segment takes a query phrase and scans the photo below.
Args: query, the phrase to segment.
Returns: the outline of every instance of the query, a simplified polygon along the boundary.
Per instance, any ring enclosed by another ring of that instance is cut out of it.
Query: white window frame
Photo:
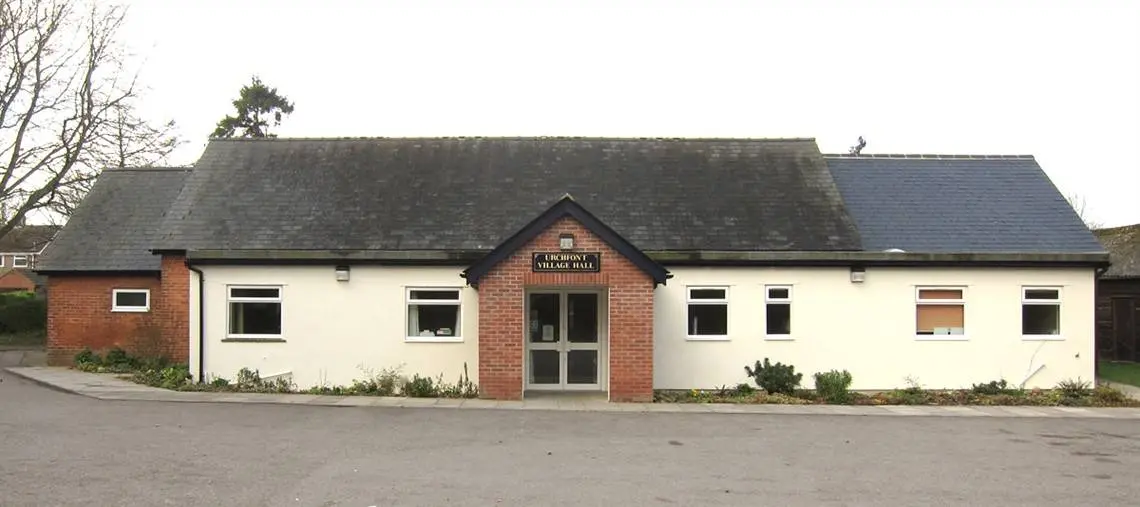
[[[149,312],[151,308],[150,306],[151,298],[149,289],[112,289],[112,305],[111,312],[136,313],[142,313]],[[144,306],[119,306],[117,302],[117,296],[120,294],[135,294],[140,292],[146,296],[146,302]]]
[[[773,284],[775,285],[764,285],[764,292],[765,303],[764,312],[764,322],[763,326],[765,340],[776,341],[784,341],[793,340],[794,331],[787,334],[768,334],[768,309],[769,305],[785,305],[789,307],[789,329],[795,329],[791,327],[792,315],[794,311],[793,298],[793,289],[792,285],[783,284],[785,285]],[[773,289],[780,290],[787,290],[789,295],[785,298],[778,298],[770,296]]]
[[[226,339],[256,340],[261,339],[268,340],[279,340],[283,338],[285,329],[284,322],[283,285],[227,285],[226,314]],[[250,334],[246,333],[240,334],[231,333],[230,328],[232,321],[232,303],[272,303],[277,302],[281,306],[280,319],[281,334]],[[274,289],[278,290],[276,298],[258,297],[232,297],[233,289]]]
[[[686,302],[684,310],[682,313],[686,339],[692,341],[726,341],[730,340],[731,330],[731,317],[730,290],[729,286],[721,285],[703,285],[699,286],[686,286]],[[721,305],[725,306],[726,321],[725,334],[721,335],[693,335],[688,333],[689,321],[689,307],[693,305]],[[720,290],[724,291],[724,299],[693,299],[692,292],[698,290]]]
[[[7,255],[1,254],[0,255],[0,268],[5,267],[6,263],[6,259]]]
[[[13,255],[12,268],[26,268],[30,266],[30,257],[27,255]],[[23,258],[23,262],[22,264],[18,261]]]
[[[1063,341],[1064,338],[1060,328],[1062,323],[1061,314],[1063,307],[1063,291],[1061,286],[1023,286],[1021,293],[1021,302],[1018,323],[1023,341]],[[1023,323],[1024,307],[1027,305],[1057,306],[1058,319],[1058,334],[1030,335],[1024,334],[1024,321]],[[1029,299],[1026,297],[1027,291],[1044,290],[1056,291],[1057,295],[1055,299],[1043,300],[1045,299]]]
[[[441,286],[417,285],[405,287],[404,319],[403,333],[405,337],[405,342],[414,343],[458,343],[464,341],[462,330],[465,321],[463,309],[464,300],[462,287],[452,286]],[[409,311],[412,304],[420,306],[439,305],[458,306],[457,313],[457,324],[454,336],[408,336],[409,324]],[[456,299],[452,300],[436,299],[412,299],[412,291],[456,291]]]
[[[967,287],[963,286],[915,286],[914,318],[915,340],[920,341],[968,341],[968,332],[966,324],[967,296]],[[917,333],[917,310],[919,306],[939,306],[937,305],[954,306],[961,306],[963,313],[963,333],[958,335],[952,334],[938,335],[940,334],[924,335]],[[921,297],[921,291],[961,291],[961,298],[951,299],[925,299]]]

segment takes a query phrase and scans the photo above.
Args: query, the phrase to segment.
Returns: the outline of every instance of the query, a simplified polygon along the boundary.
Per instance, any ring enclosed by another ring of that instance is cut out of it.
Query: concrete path
[[[1066,418],[1140,419],[1140,408],[1028,407],[952,406],[876,406],[798,405],[691,404],[649,403],[613,403],[597,400],[551,397],[521,401],[505,401],[470,399],[448,399],[290,394],[179,392],[145,386],[117,378],[110,374],[93,374],[65,368],[43,367],[9,367],[8,372],[54,389],[102,400],[306,405],[311,406],[413,407],[422,408],[537,410],[609,412],[694,413],[879,416]]]
[[[46,353],[41,349],[32,349],[17,347],[0,347],[0,368],[5,367],[30,367],[43,366],[46,362]]]

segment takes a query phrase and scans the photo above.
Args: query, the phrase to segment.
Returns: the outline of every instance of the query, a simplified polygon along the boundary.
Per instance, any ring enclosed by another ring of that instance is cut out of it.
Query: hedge
[[[46,301],[30,292],[18,292],[16,293],[0,293],[0,333],[20,333],[34,331],[41,331],[46,329]]]

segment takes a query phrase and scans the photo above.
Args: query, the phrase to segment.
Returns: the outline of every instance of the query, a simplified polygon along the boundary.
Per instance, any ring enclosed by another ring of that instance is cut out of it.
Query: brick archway
[[[481,396],[485,398],[513,400],[523,398],[525,364],[525,294],[529,288],[603,288],[608,310],[608,392],[610,401],[651,401],[653,393],[653,323],[654,287],[665,280],[667,272],[567,197],[465,272],[469,282],[477,287],[479,294],[479,376]],[[539,252],[560,252],[559,238],[566,233],[575,238],[574,252],[601,252],[598,272],[533,272],[532,254]]]

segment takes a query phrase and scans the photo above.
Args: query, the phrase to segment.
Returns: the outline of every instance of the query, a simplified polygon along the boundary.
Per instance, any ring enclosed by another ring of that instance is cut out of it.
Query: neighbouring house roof
[[[333,139],[211,140],[164,223],[164,236],[153,244],[154,250],[293,250],[376,251],[409,250],[490,251],[567,193],[629,242],[644,250],[815,251],[861,250],[859,237],[813,139],[680,139],[514,138],[369,138]]]
[[[1028,156],[846,155],[825,155],[827,162],[848,210],[858,226],[866,251],[881,251],[892,249],[923,253],[1103,253],[1103,248],[1033,158]]]
[[[58,225],[25,225],[14,228],[0,239],[0,253],[37,253],[45,247],[60,229]]]
[[[103,171],[87,196],[37,262],[36,271],[46,273],[65,271],[160,271],[160,259],[148,250],[154,242],[164,215],[181,188],[189,168],[117,168]]]
[[[1107,271],[1103,274],[1101,278],[1140,278],[1140,224],[1102,229],[1093,231],[1100,242],[1109,253],[1111,265]]]

